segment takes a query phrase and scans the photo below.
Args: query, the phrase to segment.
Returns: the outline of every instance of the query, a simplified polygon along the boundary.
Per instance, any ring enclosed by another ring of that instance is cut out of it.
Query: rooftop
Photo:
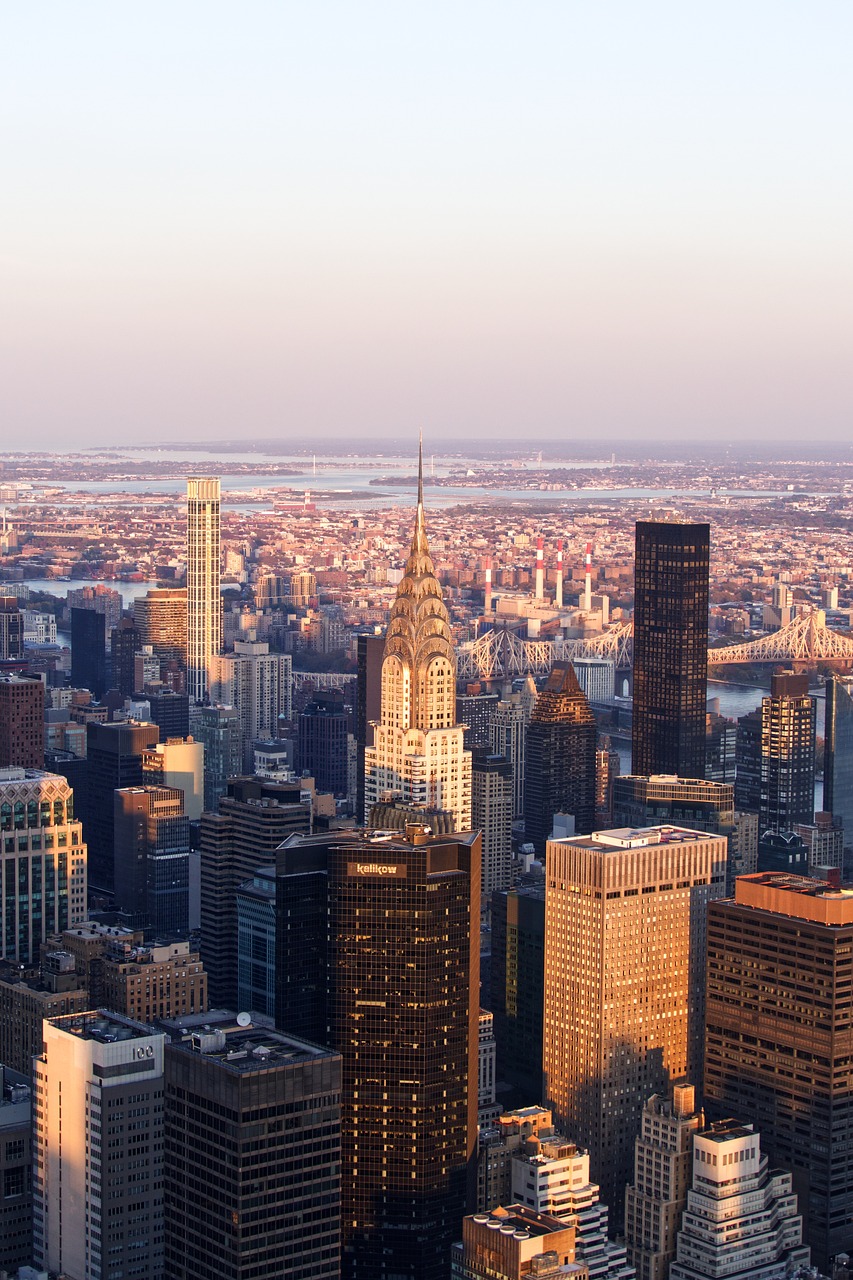
[[[77,1036],[82,1039],[95,1041],[105,1044],[151,1037],[155,1033],[152,1027],[115,1013],[105,1010],[96,1010],[50,1019],[50,1024],[66,1032]]]
[[[691,843],[698,841],[719,840],[720,837],[705,832],[669,825],[659,825],[634,828],[625,827],[596,832],[589,835],[564,838],[554,842],[597,851],[611,851],[645,847],[663,844],[669,845]]]
[[[513,1204],[506,1207],[497,1207],[489,1213],[479,1213],[472,1215],[473,1222],[521,1239],[544,1236],[559,1231],[566,1231],[569,1224],[552,1215],[542,1213],[521,1204]]]
[[[779,872],[767,871],[740,876],[735,879],[735,902],[738,904],[827,925],[853,925],[853,886],[838,886],[826,881]]]
[[[212,1025],[194,1031],[183,1039],[172,1039],[171,1050],[198,1055],[216,1062],[225,1069],[240,1074],[300,1063],[332,1054],[331,1050],[267,1028],[253,1026],[237,1027],[227,1030]]]

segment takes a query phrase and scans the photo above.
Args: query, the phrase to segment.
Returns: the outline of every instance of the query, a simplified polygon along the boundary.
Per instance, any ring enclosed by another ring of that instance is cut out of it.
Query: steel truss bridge
[[[306,685],[319,689],[327,690],[332,689],[343,689],[357,677],[355,673],[292,671],[293,687],[295,691],[300,690]]]
[[[586,639],[525,640],[507,629],[494,629],[457,649],[458,676],[464,679],[509,679],[519,676],[547,674],[555,661],[589,658],[605,658],[613,660],[617,669],[628,669],[632,666],[633,646],[633,622],[620,624],[601,634]],[[799,615],[779,631],[760,639],[729,647],[708,649],[708,666],[768,662],[816,663],[821,662],[853,662],[853,638],[842,636],[827,628],[821,611],[813,610]]]

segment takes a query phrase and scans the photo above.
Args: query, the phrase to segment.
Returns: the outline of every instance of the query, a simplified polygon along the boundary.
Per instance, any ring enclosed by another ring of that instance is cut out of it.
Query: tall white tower
[[[405,570],[391,611],[382,664],[380,720],[374,726],[374,745],[365,750],[365,810],[389,795],[408,805],[423,805],[453,812],[456,831],[471,830],[471,754],[463,745],[464,727],[456,724],[456,663],[448,615],[429,553],[425,525],[421,447],[419,454],[418,500],[415,527]]]
[[[189,477],[187,483],[187,689],[191,702],[204,702],[208,690],[211,659],[220,652],[222,641],[220,578],[220,479],[210,477]]]

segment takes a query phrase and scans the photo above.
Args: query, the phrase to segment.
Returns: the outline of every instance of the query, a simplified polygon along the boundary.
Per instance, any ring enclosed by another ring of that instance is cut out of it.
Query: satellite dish
[[[252,1022],[251,1014],[247,1012],[239,1012],[236,1020],[239,1027],[249,1027]]]

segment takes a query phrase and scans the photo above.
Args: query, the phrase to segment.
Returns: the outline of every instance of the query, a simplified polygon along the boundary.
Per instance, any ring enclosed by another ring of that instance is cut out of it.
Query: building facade
[[[549,841],[546,859],[546,945],[543,1052],[546,1100],[562,1129],[590,1150],[592,1172],[619,1221],[623,1213],[625,1188],[631,1177],[645,1098],[665,1090],[670,1079],[692,1078],[701,1071],[704,1019],[704,962],[708,904],[725,893],[726,838],[663,825],[640,830],[618,829],[581,838]]]
[[[115,838],[113,793],[116,789],[143,786],[143,754],[159,740],[159,730],[149,722],[90,723],[87,727],[87,783],[80,816],[84,821],[89,851],[89,881],[91,886],[111,894],[115,886]]]
[[[139,946],[114,938],[106,942],[102,981],[105,1005],[110,1009],[147,1024],[156,1020],[176,1018],[205,1012],[208,1008],[207,977],[198,953],[191,949],[189,942],[175,942],[158,946]]]
[[[575,1262],[574,1227],[550,1215],[537,1212],[522,1204],[510,1204],[506,1207],[498,1206],[489,1213],[470,1215],[462,1221],[462,1241],[454,1246],[451,1274],[452,1280],[546,1280],[588,1280],[589,1272],[585,1266]]]
[[[184,668],[187,662],[187,588],[153,588],[133,602],[134,620],[139,633],[141,645],[148,645],[162,661],[175,661]]]
[[[220,482],[218,478],[204,477],[189,477],[187,483],[187,689],[191,701],[202,703],[208,697],[212,658],[220,653],[222,645],[222,606],[220,588]]]
[[[237,931],[237,1004],[239,1009],[261,1013],[271,1018],[275,1018],[276,978],[276,877],[274,865],[258,868],[252,877],[239,885],[236,893]]]
[[[783,832],[792,830],[795,824],[812,824],[814,812],[815,753],[816,737],[816,702],[808,693],[808,674],[778,673],[771,676],[771,695],[762,699],[761,772],[761,787],[759,811],[759,826],[761,831]]]
[[[547,840],[552,835],[554,814],[561,813],[574,815],[576,833],[585,835],[593,830],[595,823],[596,788],[596,723],[587,698],[580,687],[570,662],[555,662],[544,688],[536,700],[526,735],[525,782],[525,837],[540,855],[544,853]]]
[[[0,1185],[3,1193],[0,1202],[0,1271],[13,1275],[21,1267],[30,1265],[32,1258],[32,1101],[29,1072],[25,1076],[0,1064]]]
[[[484,910],[490,908],[493,890],[510,888],[512,880],[512,836],[513,780],[511,763],[505,758],[488,755],[483,748],[474,748],[472,767],[472,827],[481,832],[483,864],[482,871],[482,901]]]
[[[706,717],[710,525],[640,521],[636,525],[634,625],[632,751],[632,772],[637,775],[672,774],[690,778],[704,778]]]
[[[833,675],[826,681],[825,751],[823,808],[841,821],[844,850],[853,851],[853,677]]]
[[[12,766],[39,769],[44,766],[44,686],[40,680],[28,678],[14,673],[0,677],[0,769]]]
[[[212,703],[233,706],[239,715],[243,742],[243,769],[250,769],[252,761],[252,742],[259,740],[268,740],[277,737],[280,719],[290,720],[292,713],[292,660],[290,655],[270,653],[268,642],[253,640],[237,640],[233,652],[216,656],[211,661],[210,699]]]
[[[156,937],[185,935],[189,927],[189,883],[190,837],[189,820],[183,810],[183,793],[175,788],[151,786],[116,789],[114,794],[115,901],[120,910],[127,914],[129,924],[149,930]]]
[[[491,915],[492,937],[492,960],[490,970],[490,1007],[494,1016],[498,1078],[510,1085],[513,1097],[521,1106],[542,1096],[542,1052],[545,952],[545,885],[493,892]]]

